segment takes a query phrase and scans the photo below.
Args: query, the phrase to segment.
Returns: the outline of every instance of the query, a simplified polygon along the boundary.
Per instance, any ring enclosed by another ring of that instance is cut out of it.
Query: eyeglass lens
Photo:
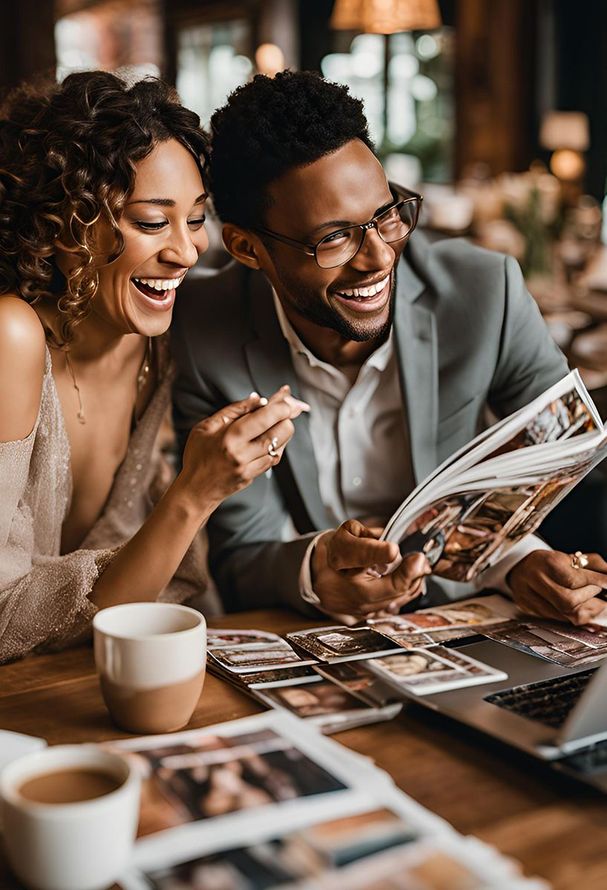
[[[367,230],[357,226],[353,226],[329,235],[316,246],[316,258],[318,265],[322,268],[332,268],[348,262],[356,253],[359,249]],[[416,201],[409,201],[389,209],[375,220],[378,232],[386,243],[396,242],[406,237],[416,225],[418,206]]]

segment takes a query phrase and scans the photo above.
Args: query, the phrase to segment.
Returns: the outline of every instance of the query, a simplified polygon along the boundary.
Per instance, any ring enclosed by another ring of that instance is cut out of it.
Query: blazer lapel
[[[400,262],[397,275],[397,289],[394,322],[396,344],[408,437],[415,480],[419,484],[436,466],[437,453],[436,440],[438,417],[438,379],[437,338],[434,314],[423,304],[422,296],[426,287],[404,255]]]
[[[302,397],[292,363],[290,348],[281,331],[274,307],[271,288],[263,275],[253,273],[249,275],[252,324],[256,338],[245,344],[244,348],[250,372],[256,388],[263,395],[269,396],[284,384],[289,384],[294,397]],[[302,414],[294,421],[295,433],[288,445],[283,458],[274,470],[299,533],[327,528],[331,526],[321,498],[318,482],[318,471],[314,455],[307,414]]]

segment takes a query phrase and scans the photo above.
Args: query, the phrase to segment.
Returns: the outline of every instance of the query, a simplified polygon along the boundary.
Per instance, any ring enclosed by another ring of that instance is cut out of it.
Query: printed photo
[[[191,822],[311,796],[342,790],[346,787],[340,780],[299,750],[295,745],[272,730],[263,730],[232,736],[222,736],[200,730],[196,743],[122,749],[116,748],[132,760],[142,775],[142,790],[139,837]]]
[[[280,707],[285,708],[302,719],[325,716],[366,709],[368,705],[334,683],[320,678],[320,682],[278,688],[258,690],[259,697],[272,707]]]
[[[281,638],[276,634],[259,630],[243,630],[221,629],[207,628],[207,649],[221,648],[234,645],[257,643],[279,643]]]
[[[343,660],[361,658],[367,658],[377,653],[395,651],[398,647],[389,641],[385,637],[368,627],[351,627],[333,626],[306,631],[294,632],[287,635],[288,640],[321,661]]]
[[[150,887],[158,890],[261,890],[320,877],[328,870],[338,869],[379,853],[411,842],[416,836],[414,831],[397,815],[386,809],[380,809],[319,823],[284,836],[251,846],[232,849],[146,875]]]
[[[462,671],[453,665],[445,662],[434,656],[429,650],[410,650],[404,653],[378,658],[368,662],[370,668],[380,675],[401,685],[411,687],[426,683],[430,675],[434,684],[439,676],[447,679],[452,679],[456,676],[462,676]]]
[[[279,668],[241,674],[238,679],[246,686],[250,688],[263,687],[269,687],[298,684],[304,681],[313,682],[320,679],[313,666],[303,665],[293,667]]]
[[[588,629],[571,627],[571,631],[564,625],[530,621],[522,623],[514,621],[482,630],[483,635],[516,649],[563,666],[573,666],[592,662],[607,656],[607,643],[600,646],[586,644],[583,640]],[[559,630],[552,630],[553,626]]]
[[[405,890],[450,890],[457,888],[464,890],[488,890],[494,883],[486,873],[480,874],[475,865],[456,855],[451,850],[445,851],[440,848],[440,841],[423,840],[405,846],[401,845],[378,856],[362,860],[340,870],[327,873],[320,880],[306,883],[305,890],[363,890],[394,890],[399,887]]]
[[[380,708],[399,700],[397,694],[374,674],[363,661],[350,661],[330,665],[326,664],[316,666],[315,670],[323,676],[347,690],[369,704]]]
[[[406,618],[411,624],[428,631],[450,628],[468,627],[475,628],[504,622],[506,616],[498,612],[492,605],[480,599],[465,600],[415,612],[409,613]]]
[[[278,667],[283,667],[303,664],[304,660],[283,640],[276,643],[258,643],[218,648],[209,651],[208,657],[225,669],[236,673],[256,671]]]
[[[549,478],[510,486],[458,492],[440,498],[424,508],[421,513],[408,524],[400,536],[401,553],[419,549],[426,554],[436,575],[458,581],[470,581],[499,558],[514,544],[526,535],[534,531],[551,509],[588,470],[598,455],[590,451],[586,460],[579,459],[574,468],[551,473]]]
[[[367,623],[372,629],[386,637],[399,646],[405,649],[414,648],[423,648],[434,643],[431,636],[400,616],[396,616],[392,618],[371,619]]]

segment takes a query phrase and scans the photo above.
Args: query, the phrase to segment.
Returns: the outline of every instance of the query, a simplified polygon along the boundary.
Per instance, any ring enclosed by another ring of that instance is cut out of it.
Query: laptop
[[[456,647],[470,656],[507,673],[509,679],[483,686],[475,686],[424,696],[410,696],[419,704],[446,715],[524,751],[607,793],[607,660],[574,668],[565,668],[492,641],[484,641]]]

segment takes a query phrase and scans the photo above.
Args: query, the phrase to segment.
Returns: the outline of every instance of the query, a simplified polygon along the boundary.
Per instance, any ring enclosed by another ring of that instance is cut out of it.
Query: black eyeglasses
[[[391,183],[390,188],[395,200],[366,223],[347,226],[330,233],[314,244],[302,242],[261,227],[252,230],[300,250],[313,257],[320,268],[329,269],[344,265],[352,259],[361,248],[368,230],[375,229],[385,243],[393,243],[407,238],[416,227],[423,197],[416,193]]]

